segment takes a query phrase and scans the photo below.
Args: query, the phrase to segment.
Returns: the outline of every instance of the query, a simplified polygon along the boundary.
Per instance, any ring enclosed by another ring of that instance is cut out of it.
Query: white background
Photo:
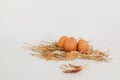
[[[0,80],[120,80],[120,1],[118,0],[0,0]],[[36,44],[43,40],[51,41],[52,40],[58,40],[58,38],[62,35],[73,36],[77,38],[81,37],[92,42],[89,43],[95,47],[93,48],[99,49],[105,51],[109,50],[109,52],[108,52],[113,59],[109,63],[101,62],[87,61],[83,60],[65,61],[56,62],[54,61],[47,61],[36,58],[29,55],[30,52],[21,48],[24,46],[24,42],[27,42],[32,44]],[[70,63],[68,62],[75,64],[88,64],[88,67],[84,70],[78,73],[74,74],[68,74],[62,73],[62,72],[59,67],[62,63]]]

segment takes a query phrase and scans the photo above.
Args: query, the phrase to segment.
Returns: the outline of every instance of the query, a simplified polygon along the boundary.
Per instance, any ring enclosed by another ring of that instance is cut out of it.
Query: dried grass
[[[92,48],[94,47],[90,47],[89,51],[86,53],[81,53],[77,51],[66,52],[63,48],[59,48],[57,44],[57,42],[44,42],[46,43],[35,46],[28,44],[27,45],[25,48],[34,52],[34,53],[30,55],[43,59],[48,60],[54,60],[58,61],[63,60],[67,60],[82,59],[90,60],[101,61],[107,61],[111,58],[107,57],[110,56],[105,52],[101,52],[100,50],[96,50]]]

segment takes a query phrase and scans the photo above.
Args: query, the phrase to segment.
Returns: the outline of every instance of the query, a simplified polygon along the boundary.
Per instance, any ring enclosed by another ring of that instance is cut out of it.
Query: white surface
[[[120,4],[119,6],[120,2],[119,0],[0,0],[0,80],[120,80]],[[107,50],[109,50],[109,54],[113,57],[113,60],[109,63],[79,60],[71,61],[69,62],[76,64],[87,64],[89,65],[86,69],[81,72],[74,74],[63,74],[59,68],[60,64],[65,63],[70,63],[67,61],[56,62],[54,61],[49,61],[49,62],[35,58],[29,55],[30,52],[27,51],[23,49],[22,50],[23,42],[38,43],[42,40],[56,40],[62,35],[75,36],[76,38],[81,37],[87,40],[90,40],[92,45],[96,48],[106,51]]]

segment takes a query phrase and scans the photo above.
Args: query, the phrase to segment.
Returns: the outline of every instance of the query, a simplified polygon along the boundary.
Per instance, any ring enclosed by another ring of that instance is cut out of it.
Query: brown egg
[[[76,42],[75,38],[71,37],[67,39],[65,43],[65,50],[68,51],[72,51],[76,50],[77,46],[77,42]]]
[[[64,48],[64,45],[67,39],[67,36],[64,36],[60,37],[60,38],[58,42],[58,47],[63,48]]]
[[[78,51],[82,53],[87,53],[89,49],[89,45],[88,42],[83,39],[80,39],[78,42],[77,47]]]

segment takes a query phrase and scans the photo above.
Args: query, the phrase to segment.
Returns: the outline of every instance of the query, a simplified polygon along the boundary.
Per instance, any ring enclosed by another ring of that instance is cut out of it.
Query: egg
[[[83,53],[87,53],[89,50],[89,46],[88,42],[83,39],[80,39],[77,44],[77,48],[79,52]]]
[[[77,43],[74,37],[71,37],[67,39],[65,43],[65,50],[69,52],[70,51],[72,51],[76,50],[77,46]]]
[[[68,39],[67,36],[64,36],[60,37],[60,38],[58,42],[58,47],[63,48],[64,48],[64,45],[67,39]]]

